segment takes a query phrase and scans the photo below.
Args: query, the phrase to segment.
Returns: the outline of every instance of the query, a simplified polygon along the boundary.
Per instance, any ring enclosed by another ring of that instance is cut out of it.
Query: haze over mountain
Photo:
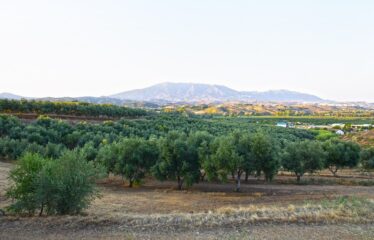
[[[146,88],[133,90],[120,93],[109,96],[110,97],[124,100],[145,101],[156,101],[179,102],[199,102],[203,101],[208,102],[237,101],[263,101],[286,102],[321,102],[325,100],[313,95],[285,90],[276,90],[260,92],[252,91],[237,91],[227,87],[226,86],[190,83],[171,83],[167,82],[154,85]]]
[[[18,100],[24,98],[24,97],[10,93],[6,92],[2,92],[1,94],[0,92],[0,99],[13,99]]]

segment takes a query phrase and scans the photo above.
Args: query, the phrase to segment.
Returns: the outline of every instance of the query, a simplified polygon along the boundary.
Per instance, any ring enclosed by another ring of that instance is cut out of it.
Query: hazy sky
[[[336,100],[364,100],[374,102],[374,0],[252,0],[116,0],[81,0],[44,0],[0,0],[0,92],[10,92],[26,96],[102,96],[167,81],[174,82],[195,82],[224,85],[239,90],[289,89],[315,94],[321,97]]]

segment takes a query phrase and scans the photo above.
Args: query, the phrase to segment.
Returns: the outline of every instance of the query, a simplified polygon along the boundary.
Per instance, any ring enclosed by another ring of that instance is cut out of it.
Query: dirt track
[[[374,225],[354,225],[350,224],[336,225],[307,225],[285,224],[276,225],[272,224],[266,224],[264,225],[254,225],[237,227],[208,229],[203,230],[171,231],[158,230],[150,232],[145,229],[134,231],[125,227],[84,228],[79,230],[73,229],[48,229],[44,227],[38,228],[31,226],[21,228],[16,226],[5,229],[0,227],[0,239],[6,240],[11,239],[49,239],[53,240],[66,239],[160,239],[208,239],[268,239],[281,240],[285,239],[292,240],[306,239],[311,240],[330,240],[334,239],[345,240],[367,240],[374,238]]]

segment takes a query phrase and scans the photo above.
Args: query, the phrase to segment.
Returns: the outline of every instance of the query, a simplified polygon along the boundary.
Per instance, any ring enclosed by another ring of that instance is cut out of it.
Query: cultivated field
[[[109,178],[99,183],[101,197],[95,200],[91,206],[84,214],[77,216],[37,217],[26,217],[6,216],[0,218],[0,239],[153,239],[374,239],[374,187],[366,186],[278,184],[283,181],[289,181],[289,176],[280,176],[274,184],[265,184],[252,178],[248,183],[243,185],[241,194],[233,192],[233,184],[205,183],[197,184],[187,190],[179,191],[175,190],[175,182],[167,182],[162,183],[149,179],[145,180],[144,186],[137,186],[132,189],[125,186],[121,179],[115,177]],[[5,189],[8,185],[6,177],[12,164],[0,162],[0,208],[9,204],[4,195]]]

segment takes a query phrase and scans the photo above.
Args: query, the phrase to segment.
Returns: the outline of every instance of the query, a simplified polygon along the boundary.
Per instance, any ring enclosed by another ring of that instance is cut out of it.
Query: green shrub
[[[19,159],[16,167],[10,172],[10,179],[15,183],[7,190],[7,195],[16,201],[11,205],[10,209],[16,212],[26,212],[32,214],[41,207],[40,203],[38,202],[36,193],[38,190],[37,181],[43,168],[49,160],[45,159],[37,154],[31,153],[27,153]]]
[[[20,160],[17,167],[11,172],[10,177],[14,184],[8,191],[8,195],[16,201],[10,207],[10,209],[19,213],[27,212],[31,215],[38,211],[40,216],[45,212],[48,214],[76,214],[88,207],[90,203],[97,195],[97,191],[95,186],[95,182],[102,174],[102,168],[94,165],[93,162],[89,162],[77,151],[65,151],[60,158],[54,160],[42,158],[40,155],[27,153]]]

